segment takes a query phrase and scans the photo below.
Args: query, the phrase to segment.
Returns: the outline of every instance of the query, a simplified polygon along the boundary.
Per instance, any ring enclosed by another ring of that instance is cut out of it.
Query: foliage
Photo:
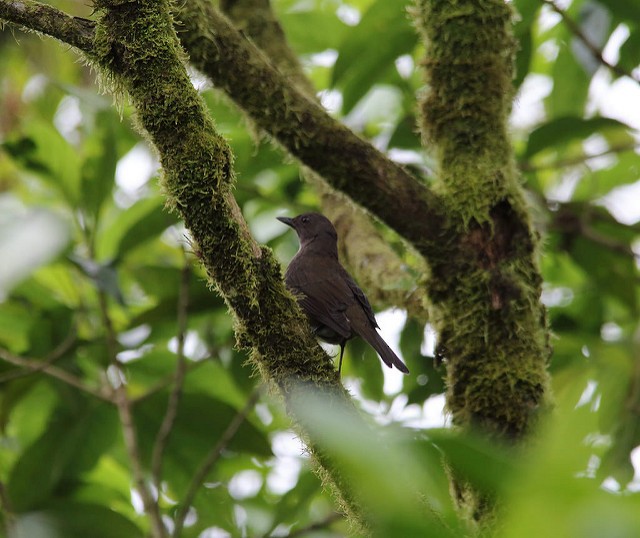
[[[0,35],[0,207],[0,296],[0,497],[3,523],[13,536],[144,536],[151,531],[136,489],[126,438],[127,427],[113,402],[124,379],[131,401],[140,462],[146,478],[160,487],[158,504],[171,530],[205,459],[214,458],[193,498],[181,536],[285,536],[300,529],[300,536],[343,536],[350,532],[308,461],[280,402],[259,388],[259,380],[235,346],[232,321],[223,302],[210,290],[181,224],[163,206],[154,159],[132,126],[131,109],[101,94],[89,70],[64,45],[6,29]],[[443,428],[427,428],[444,390],[442,374],[423,345],[425,326],[408,318],[400,334],[400,349],[413,375],[402,378],[382,376],[378,360],[367,347],[354,341],[348,347],[342,375],[366,411],[376,417],[384,443],[350,425],[340,412],[322,413],[322,402],[311,401],[307,411],[352,484],[365,493],[380,536],[460,536],[469,532],[450,498],[447,473],[462,477],[502,503],[500,536],[638,536],[638,476],[629,456],[640,444],[640,378],[638,252],[639,223],[622,218],[612,207],[629,186],[638,185],[640,165],[637,133],[624,117],[607,117],[595,94],[597,87],[631,83],[640,52],[640,12],[633,2],[576,0],[565,11],[553,10],[545,0],[517,0],[519,53],[513,135],[516,157],[545,249],[540,263],[554,336],[551,370],[557,407],[529,447],[518,452]],[[422,174],[433,167],[416,131],[416,95],[422,84],[418,63],[425,52],[400,3],[384,0],[305,2],[279,0],[273,3],[290,43],[324,101],[346,124]],[[234,194],[255,237],[272,248],[284,264],[296,250],[295,239],[273,217],[319,207],[317,192],[299,179],[301,169],[278,147],[255,135],[244,116],[215,89],[203,84],[202,93],[218,127],[233,149],[238,180]],[[166,440],[159,433],[176,383],[185,374],[175,422]],[[608,66],[593,54],[612,42],[621,35],[617,61]],[[518,104],[540,89],[547,89],[522,121]],[[116,335],[121,373],[109,362],[110,325]],[[413,257],[389,231],[383,231],[400,256],[415,268]],[[78,16],[92,16],[74,2],[60,0],[54,4]],[[154,452],[162,448],[161,468],[154,467]]]

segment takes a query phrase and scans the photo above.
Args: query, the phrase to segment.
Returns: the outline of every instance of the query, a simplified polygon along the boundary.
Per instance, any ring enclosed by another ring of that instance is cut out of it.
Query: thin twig
[[[142,500],[145,512],[151,521],[151,530],[153,538],[165,538],[167,534],[160,513],[158,505],[145,481],[130,400],[128,396],[126,386],[121,378],[124,376],[121,366],[117,358],[118,345],[115,331],[108,310],[106,294],[102,290],[98,290],[99,305],[106,334],[107,352],[116,376],[114,383],[115,402],[117,407],[122,428],[124,442],[129,458],[136,489]]]
[[[640,254],[636,254],[628,244],[612,239],[592,228],[587,225],[583,225],[581,230],[583,237],[613,252],[634,258],[640,261]]]
[[[189,293],[190,267],[186,258],[181,273],[177,310],[177,362],[174,380],[175,384],[169,398],[165,415],[156,437],[152,455],[152,476],[154,484],[159,494],[161,490],[162,466],[163,456],[176,418],[184,381],[187,370],[187,363],[184,353],[184,347],[187,325],[187,316],[189,301]]]
[[[619,76],[626,76],[640,84],[640,78],[616,64],[612,64],[605,59],[603,55],[603,51],[590,40],[584,33],[578,24],[561,8],[552,0],[541,0],[542,3],[547,5],[560,16],[570,32],[576,36],[584,45],[598,62]]]
[[[9,0],[3,0],[0,4],[0,19],[13,23],[27,30],[50,36],[75,47],[90,55],[93,55],[95,28],[95,22],[87,19],[71,16],[51,6],[30,0],[13,1]]]
[[[519,164],[520,170],[524,172],[535,172],[543,170],[564,168],[581,164],[593,159],[610,155],[616,155],[627,152],[636,150],[640,148],[637,142],[627,144],[623,144],[612,146],[602,152],[591,154],[584,154],[552,162],[535,165],[527,161]]]
[[[254,390],[241,410],[235,415],[218,441],[206,457],[194,475],[190,483],[184,498],[179,507],[174,520],[175,527],[172,536],[178,538],[182,531],[186,517],[193,502],[195,496],[210,471],[217,462],[236,434],[240,427],[256,404],[262,391],[259,388]]]
[[[64,370],[48,364],[43,365],[42,361],[16,356],[4,348],[0,348],[0,359],[14,365],[28,370],[31,372],[41,372],[51,377],[59,380],[99,399],[111,403],[116,403],[110,390],[108,391],[97,389],[86,384],[83,380]]]
[[[8,372],[3,375],[0,375],[0,383],[11,381],[18,378],[34,374],[45,369],[61,358],[73,347],[76,342],[77,334],[75,324],[63,341],[46,356],[39,361],[32,360],[35,362],[39,362],[39,366],[36,368],[31,368],[25,371],[15,372]]]
[[[293,531],[283,537],[284,538],[297,538],[305,535],[305,534],[330,527],[334,522],[341,520],[343,516],[337,512],[333,512],[324,519],[308,525],[299,529]],[[267,538],[266,534],[264,538]]]

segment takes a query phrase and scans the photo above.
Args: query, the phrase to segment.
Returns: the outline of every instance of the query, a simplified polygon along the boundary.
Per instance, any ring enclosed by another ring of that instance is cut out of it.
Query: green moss
[[[473,220],[482,223],[489,220],[488,213],[495,203],[514,190],[515,175],[511,148],[508,140],[506,127],[513,91],[511,84],[516,43],[510,31],[511,10],[503,0],[486,0],[479,2],[468,0],[444,2],[421,0],[417,11],[418,23],[427,41],[428,53],[423,63],[428,91],[423,94],[421,102],[421,130],[427,147],[431,147],[439,164],[439,189],[450,212],[466,227]]]
[[[206,269],[211,282],[223,297],[234,316],[238,345],[251,349],[251,360],[269,384],[279,387],[287,402],[301,383],[308,383],[342,405],[350,405],[350,398],[340,383],[331,359],[324,353],[308,329],[297,303],[283,285],[281,269],[268,248],[258,246],[250,236],[231,191],[234,181],[232,153],[223,138],[217,133],[202,101],[189,80],[167,2],[156,0],[121,1],[99,0],[95,6],[101,10],[95,40],[97,63],[118,88],[124,89],[136,107],[138,125],[149,137],[158,152],[163,170],[162,185],[168,200],[167,205],[181,215],[193,238],[194,247]],[[329,467],[325,469],[353,514],[359,512],[352,495],[347,493],[340,472]],[[323,464],[323,457],[317,453],[313,439],[308,439],[310,452]]]
[[[431,321],[435,324],[447,362],[447,407],[456,425],[515,443],[524,441],[549,403],[549,383],[546,368],[549,351],[545,309],[540,302],[541,280],[537,264],[537,237],[532,228],[514,164],[507,126],[513,92],[511,84],[516,43],[511,32],[512,11],[504,0],[418,0],[415,16],[426,41],[426,56],[423,62],[427,87],[420,104],[422,137],[439,164],[437,189],[449,217],[443,241],[429,258],[431,276],[426,285],[431,302]],[[458,480],[454,480],[457,500],[472,520],[481,520],[486,529],[493,516],[493,502]]]

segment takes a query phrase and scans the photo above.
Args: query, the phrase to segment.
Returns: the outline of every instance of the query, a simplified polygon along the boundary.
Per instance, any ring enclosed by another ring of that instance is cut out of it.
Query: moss
[[[516,43],[509,28],[512,17],[510,9],[503,0],[486,0],[479,2],[468,0],[445,2],[421,0],[417,11],[418,23],[427,41],[428,53],[423,63],[428,91],[423,94],[421,105],[421,130],[427,146],[433,145],[436,159],[440,165],[440,188],[449,210],[466,226],[474,219],[481,223],[487,221],[490,208],[514,189],[515,175],[506,127],[513,91],[511,84]]]
[[[268,382],[279,387],[287,402],[295,395],[296,387],[307,383],[342,405],[351,405],[349,396],[341,385],[331,360],[322,350],[309,330],[295,301],[283,285],[280,267],[268,248],[258,246],[250,236],[231,191],[234,179],[232,154],[224,139],[217,133],[201,99],[193,87],[186,71],[167,2],[156,0],[141,0],[134,2],[100,0],[95,6],[101,10],[94,44],[99,66],[113,78],[114,84],[126,91],[136,108],[138,124],[150,138],[158,152],[163,169],[162,185],[170,207],[181,215],[194,240],[194,245],[212,283],[223,297],[234,316],[238,345],[251,349],[251,360]],[[338,470],[327,467],[327,471],[353,514],[359,511]],[[310,452],[323,464],[313,439],[308,439]]]
[[[532,228],[513,161],[507,126],[513,91],[511,84],[515,43],[511,30],[512,11],[504,0],[453,0],[449,2],[418,0],[415,16],[426,40],[426,56],[423,62],[427,87],[421,102],[421,126],[423,138],[438,162],[437,190],[449,217],[442,241],[429,259],[431,276],[426,285],[431,302],[431,318],[436,327],[447,361],[447,407],[456,425],[515,443],[522,443],[532,431],[549,401],[549,383],[546,368],[549,351],[545,312],[540,302],[541,280],[537,264],[537,237]],[[492,517],[494,502],[456,480],[456,497],[470,517],[486,526]]]

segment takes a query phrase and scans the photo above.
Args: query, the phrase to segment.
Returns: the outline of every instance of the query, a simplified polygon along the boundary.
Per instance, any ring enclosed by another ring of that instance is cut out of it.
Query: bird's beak
[[[276,217],[276,219],[291,227],[295,229],[294,222],[295,221],[291,218],[287,217]]]

